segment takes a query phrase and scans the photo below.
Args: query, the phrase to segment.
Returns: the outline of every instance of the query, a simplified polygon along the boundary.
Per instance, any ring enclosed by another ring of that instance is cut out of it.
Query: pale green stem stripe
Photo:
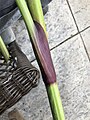
[[[46,86],[49,100],[52,112],[53,118],[55,120],[65,120],[63,108],[62,103],[60,97],[59,89],[58,88],[57,83],[53,83],[55,84],[51,84],[50,86]]]
[[[39,0],[26,0],[31,14],[34,20],[41,24],[41,25],[43,28],[46,34],[47,34],[46,30],[46,26],[44,20],[43,11],[42,10],[41,1]]]
[[[8,51],[1,37],[0,35],[0,53],[1,51],[6,61],[8,61],[8,60],[10,56]]]
[[[32,39],[30,39],[31,41],[34,45],[38,52],[36,41],[37,37],[36,32],[37,34],[37,30],[34,24],[34,22],[30,13],[27,5],[25,0],[16,0],[16,2],[20,10],[26,24],[26,25],[29,35]]]

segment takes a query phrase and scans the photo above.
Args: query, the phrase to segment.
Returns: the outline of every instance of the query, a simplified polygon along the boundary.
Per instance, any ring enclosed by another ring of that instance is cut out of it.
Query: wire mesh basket
[[[30,63],[27,58],[24,54],[20,49],[16,43],[17,42],[12,42],[14,43],[11,43],[9,47],[10,55],[11,55],[9,61],[6,63],[3,56],[2,55],[1,53],[0,56],[0,114],[1,114],[6,110],[11,107],[16,103],[25,95],[33,88],[37,86],[39,82],[38,80],[40,75],[39,76],[39,72],[34,66],[33,67]]]

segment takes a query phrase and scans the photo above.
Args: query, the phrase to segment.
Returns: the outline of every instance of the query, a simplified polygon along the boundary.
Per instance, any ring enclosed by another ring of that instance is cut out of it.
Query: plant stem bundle
[[[26,4],[25,0],[16,0],[16,2],[20,10],[26,24],[27,29],[30,37],[34,52],[36,56],[40,69],[42,74],[43,80],[45,84],[48,96],[51,108],[52,113],[54,120],[65,120],[63,109],[60,97],[59,91],[56,80],[56,75],[55,71],[51,57],[48,42],[47,40],[46,29],[43,14],[41,5],[40,0],[26,0],[27,2]]]

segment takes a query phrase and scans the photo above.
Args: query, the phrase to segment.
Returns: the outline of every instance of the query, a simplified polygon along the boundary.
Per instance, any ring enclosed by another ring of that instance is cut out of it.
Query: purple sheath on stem
[[[46,35],[42,27],[38,22],[34,21],[36,29],[36,35],[37,39],[36,44],[37,44],[37,48],[36,49],[34,45],[33,44],[35,54],[37,55],[37,59],[40,67],[43,79],[45,84],[48,85],[52,84],[56,82],[56,76],[53,64],[51,57],[48,43]]]

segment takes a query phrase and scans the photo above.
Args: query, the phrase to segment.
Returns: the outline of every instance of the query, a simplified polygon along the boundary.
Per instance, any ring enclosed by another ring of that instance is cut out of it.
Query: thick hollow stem
[[[53,83],[55,84],[51,84],[50,86],[46,86],[48,96],[50,104],[53,117],[54,120],[65,120],[63,108],[62,103],[60,97],[59,89],[58,88],[57,83]]]

